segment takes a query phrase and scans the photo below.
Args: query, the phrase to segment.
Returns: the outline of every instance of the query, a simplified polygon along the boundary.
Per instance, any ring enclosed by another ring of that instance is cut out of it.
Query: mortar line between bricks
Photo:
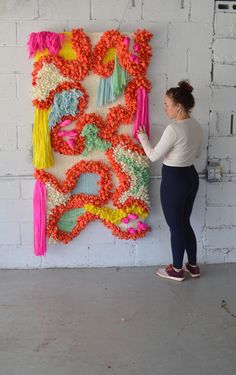
[[[191,22],[191,16],[192,4],[192,0],[190,0],[189,11],[188,17],[188,21]]]
[[[90,0],[90,4],[89,13],[89,19],[92,20],[92,0]]]
[[[14,76],[15,74],[15,78],[16,90],[16,99],[19,99],[19,75],[15,73]]]
[[[207,157],[207,162],[209,159],[209,150],[210,130],[210,120],[212,109],[212,105],[213,91],[212,87],[213,79],[213,53],[214,33],[214,28],[215,12],[215,8],[214,6],[212,25],[212,34],[211,47],[210,45],[211,51],[211,72],[210,70],[211,81],[209,93],[209,110],[208,127],[207,138],[208,136]],[[207,196],[208,192],[207,188],[207,184],[206,182],[205,191],[205,197],[204,218],[204,224],[202,234],[202,244],[203,252],[202,256],[205,264],[207,260],[207,240],[206,236],[207,226],[206,227],[207,221],[207,216],[208,198]]]
[[[15,22],[15,31],[16,45],[18,45],[18,24],[16,20]]]
[[[39,1],[41,0],[38,0],[37,2],[38,10],[37,8],[38,18],[40,18],[40,8]]]
[[[144,0],[142,0],[141,7],[141,19],[143,22],[144,18]]]
[[[16,126],[16,148],[18,151],[19,147],[19,143],[18,134],[19,136],[18,131],[18,126]]]

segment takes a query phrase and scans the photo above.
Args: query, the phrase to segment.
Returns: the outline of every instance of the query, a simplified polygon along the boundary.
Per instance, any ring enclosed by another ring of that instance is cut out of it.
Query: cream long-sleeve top
[[[195,159],[200,156],[202,149],[202,144],[203,134],[201,126],[198,121],[191,117],[184,120],[176,120],[167,126],[160,139],[153,149],[146,134],[139,134],[138,137],[148,158],[153,162],[164,157],[163,164],[170,166],[183,167],[192,165]]]

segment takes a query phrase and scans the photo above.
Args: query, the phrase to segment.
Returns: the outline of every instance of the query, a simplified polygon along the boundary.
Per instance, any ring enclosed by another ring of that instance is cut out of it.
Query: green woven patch
[[[83,208],[75,208],[77,209],[73,209],[69,210],[63,214],[58,222],[58,226],[59,230],[70,233],[77,223],[77,218],[83,214],[85,212]]]
[[[83,129],[81,133],[82,136],[85,137],[86,143],[86,147],[83,153],[84,156],[87,156],[91,150],[95,148],[101,150],[99,151],[104,151],[111,147],[111,143],[101,139],[102,138],[99,138],[97,134],[98,134],[99,130],[96,125],[92,124],[87,124]]]

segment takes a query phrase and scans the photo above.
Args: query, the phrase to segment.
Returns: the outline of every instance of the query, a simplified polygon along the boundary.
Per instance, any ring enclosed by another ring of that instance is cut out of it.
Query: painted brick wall
[[[192,214],[192,221],[198,240],[199,261],[211,263],[236,261],[236,126],[232,129],[232,114],[236,114],[236,74],[236,27],[236,14],[215,11],[213,0],[82,0],[0,0],[0,100],[1,126],[0,149],[0,268],[9,268],[123,266],[165,264],[171,260],[169,237],[169,231],[162,213],[159,194],[161,162],[152,164],[150,186],[152,208],[149,221],[153,228],[152,234],[141,240],[126,242],[116,239],[100,223],[91,223],[78,238],[68,245],[50,245],[47,256],[43,258],[33,256],[32,217],[32,194],[34,182],[32,178],[33,169],[31,162],[31,134],[33,114],[31,103],[31,77],[32,61],[29,60],[25,46],[29,33],[44,30],[58,31],[81,27],[90,32],[120,27],[121,31],[130,31],[140,28],[148,28],[155,34],[152,41],[153,57],[148,76],[154,85],[150,100],[153,145],[159,139],[168,121],[162,109],[165,90],[184,78],[189,78],[195,89],[196,107],[193,114],[202,124],[204,131],[204,147],[201,157],[195,163],[200,176],[200,187]],[[212,160],[219,159],[223,169],[223,180],[218,183],[207,183],[205,173],[208,159]]]

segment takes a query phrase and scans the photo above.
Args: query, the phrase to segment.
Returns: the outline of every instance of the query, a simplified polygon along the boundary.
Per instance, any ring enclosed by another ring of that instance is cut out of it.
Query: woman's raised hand
[[[141,134],[139,135],[143,134],[147,134],[145,129],[144,125],[141,125],[138,129],[137,133],[138,135]]]

